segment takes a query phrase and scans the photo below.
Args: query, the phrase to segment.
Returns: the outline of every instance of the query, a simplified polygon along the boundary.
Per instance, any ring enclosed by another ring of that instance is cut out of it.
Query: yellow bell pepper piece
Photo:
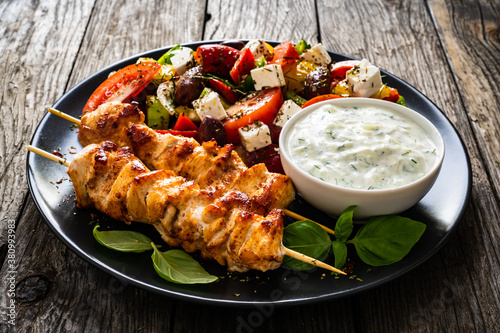
[[[303,60],[285,68],[284,76],[286,84],[285,86],[287,90],[292,92],[296,94],[303,91],[305,82],[308,74],[319,66],[309,61]]]

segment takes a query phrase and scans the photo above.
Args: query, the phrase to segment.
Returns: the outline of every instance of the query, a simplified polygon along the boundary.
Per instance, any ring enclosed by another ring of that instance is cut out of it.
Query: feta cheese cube
[[[282,86],[286,84],[281,66],[276,64],[272,64],[259,68],[253,69],[250,73],[253,80],[254,84],[256,90],[260,90],[271,87]]]
[[[286,100],[283,104],[278,112],[276,117],[274,121],[274,125],[281,127],[283,127],[288,120],[299,111],[301,110],[301,107],[291,100]]]
[[[253,54],[255,58],[255,59],[259,59],[261,57],[268,58],[272,56],[273,54],[269,48],[267,46],[264,40],[260,39],[255,39],[248,41],[244,48],[249,48]]]
[[[245,148],[248,152],[252,152],[258,149],[268,146],[271,142],[271,135],[270,130],[268,126],[260,122],[257,122],[250,125],[238,129],[239,135],[242,143]]]
[[[201,98],[194,101],[192,103],[196,112],[201,120],[208,116],[211,116],[220,120],[227,118],[227,114],[217,93],[212,91],[206,95]]]
[[[191,49],[187,47],[181,47],[179,52],[170,58],[170,60],[176,71],[178,75],[182,75],[183,74],[190,68],[194,66],[195,62],[192,49]]]
[[[382,81],[381,74],[379,68],[371,64],[364,58],[358,65],[354,67],[346,73],[346,81],[350,92],[352,96],[359,97],[369,97],[375,94],[381,89],[382,85]]]
[[[331,58],[329,54],[322,44],[318,43],[311,48],[307,50],[302,54],[302,58],[305,60],[312,62],[318,65],[321,65],[326,66],[332,62]]]

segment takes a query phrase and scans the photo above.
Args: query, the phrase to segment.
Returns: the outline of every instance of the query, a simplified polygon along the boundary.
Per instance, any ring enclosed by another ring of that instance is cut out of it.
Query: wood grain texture
[[[381,332],[494,331],[500,321],[500,263],[499,246],[500,236],[498,122],[499,71],[498,42],[498,5],[494,1],[468,0],[458,3],[439,0],[415,1],[354,0],[308,1],[186,1],[181,4],[171,1],[106,1],[83,0],[77,3],[62,0],[47,2],[7,1],[0,3],[0,57],[5,75],[0,78],[0,173],[0,217],[1,245],[5,253],[6,219],[17,219],[17,331],[22,332],[130,332],[316,332],[320,331]],[[233,38],[261,38],[296,42],[302,38],[312,43],[320,41],[330,50],[369,60],[409,82],[439,106],[457,128],[470,154],[474,180],[472,199],[458,231],[439,252],[419,268],[400,278],[375,289],[351,297],[333,301],[299,306],[234,308],[202,305],[163,297],[120,282],[83,261],[58,241],[41,218],[31,198],[26,199],[25,154],[23,147],[47,108],[74,85],[99,70],[119,60],[150,49],[205,39],[229,39]],[[0,306],[6,304],[6,276],[9,269],[4,263],[0,271]],[[1,322],[0,332],[8,332],[10,327]]]
[[[205,10],[205,3],[196,0],[184,1],[181,5],[167,1],[127,1],[115,0],[113,1],[99,1],[95,7],[81,46],[81,51],[76,59],[73,72],[69,81],[69,86],[73,86],[101,69],[121,60],[143,52],[162,47],[200,40],[202,35]]]
[[[500,143],[500,110],[499,106],[500,92],[500,3],[496,1],[466,1],[458,2],[430,1],[429,6],[454,79],[457,84],[467,117],[470,121],[477,148],[471,155],[473,159],[475,182],[472,204],[477,207],[467,219],[468,230],[461,229],[459,234],[470,276],[471,294],[477,301],[476,306],[468,305],[474,315],[469,322],[472,328],[477,331],[495,331],[500,320],[500,227],[498,223],[500,219],[499,207],[500,199],[500,152],[498,148]]]
[[[463,102],[474,131],[482,159],[484,159],[485,171],[493,181],[494,194],[497,200],[500,201],[500,152],[498,148],[500,143],[500,4],[496,1],[463,1],[459,2],[437,1],[430,1],[429,5],[435,20],[439,35],[461,94]]]
[[[206,23],[204,36],[205,40],[218,39],[248,39],[257,38],[275,41],[291,40],[295,44],[303,38],[314,44],[318,41],[315,4],[313,0],[260,1],[232,1],[228,0],[214,1],[209,0],[207,10],[209,19]]]
[[[491,328],[498,319],[498,284],[499,278],[498,241],[500,237],[497,224],[489,221],[498,221],[499,207],[487,175],[484,171],[482,157],[478,147],[484,143],[477,141],[461,98],[474,92],[462,91],[457,88],[454,74],[450,69],[447,49],[443,50],[433,19],[425,3],[398,1],[387,2],[377,1],[352,2],[334,1],[319,1],[318,6],[321,40],[330,49],[360,58],[366,58],[404,79],[426,95],[442,109],[455,126],[466,143],[471,159],[474,175],[474,186],[470,207],[459,229],[459,234],[438,254],[443,267],[428,275],[416,270],[410,285],[401,284],[399,280],[367,294],[360,302],[363,331],[378,331],[392,320],[391,331],[439,331],[456,328],[465,328],[481,330]],[[364,21],[360,25],[351,24],[349,29],[339,31],[341,20]],[[493,94],[483,94],[480,98],[482,103],[496,103]],[[382,293],[392,295],[390,303],[385,303]],[[367,315],[376,307],[376,317]],[[393,317],[396,312],[401,313],[400,321]],[[479,216],[471,216],[471,211],[483,213]],[[460,259],[460,265],[453,259],[458,255]],[[463,36],[455,36],[455,40],[462,40]],[[470,3],[462,9],[468,8],[475,5]],[[404,300],[405,305],[393,300]],[[472,66],[462,66],[467,70]]]
[[[8,220],[15,220],[17,224],[22,224],[19,218],[27,193],[27,185],[25,175],[26,152],[25,147],[38,123],[48,107],[63,93],[71,68],[71,63],[66,64],[59,59],[72,59],[77,53],[93,3],[89,1],[81,3],[61,1],[44,2],[16,1],[3,1],[0,5],[0,59],[2,74],[0,81],[0,211],[0,232],[1,260],[3,264],[6,253],[6,232]],[[0,298],[0,317],[5,318],[6,293],[1,293]],[[6,283],[3,278],[0,284],[3,291]],[[33,208],[32,214],[37,214]]]
[[[50,285],[48,294],[25,302],[19,301],[17,318],[35,318],[34,322],[18,320],[18,332],[81,331],[106,332],[121,327],[123,331],[137,331],[142,318],[145,331],[168,330],[168,315],[171,300],[131,287],[129,292],[112,293],[116,280],[86,264],[54,239],[52,232],[41,222],[39,213],[30,200],[20,215],[26,192],[24,145],[28,142],[37,124],[46,111],[68,88],[104,67],[133,54],[155,48],[201,38],[205,8],[203,3],[192,1],[188,11],[163,1],[138,3],[134,1],[100,2],[96,4],[92,1],[60,3],[54,1],[47,4],[2,3],[2,28],[8,39],[0,39],[3,61],[7,75],[2,78],[2,138],[0,142],[3,172],[0,185],[2,196],[2,232],[6,229],[6,219],[14,219],[18,222],[17,273],[17,289],[35,290],[46,281]],[[4,305],[8,303],[6,293],[2,292],[0,298],[2,309],[2,330],[6,330]],[[156,311],[145,311],[136,304],[156,304]],[[119,304],[125,313],[113,316]],[[0,290],[6,290],[6,282],[3,278],[0,282]],[[159,13],[165,13],[160,20],[151,20]],[[8,266],[2,266],[2,276],[6,276]],[[24,238],[32,232],[31,242]],[[6,243],[4,237],[1,242],[3,251]],[[68,257],[61,258],[60,253],[66,253]],[[175,12],[171,8],[179,8],[180,12]]]
[[[2,106],[0,112],[0,221],[17,218],[25,196],[27,187],[24,170],[25,152],[24,147],[48,106],[63,93],[66,82],[71,69],[71,63],[61,63],[58,59],[72,58],[76,53],[84,31],[84,27],[92,5],[89,1],[82,5],[62,2],[40,3],[24,1],[5,1],[0,4],[0,51],[0,56],[2,75],[0,79],[0,101]],[[5,229],[1,223],[0,231],[3,236]],[[66,15],[59,15],[62,10]],[[49,26],[46,22],[53,22]],[[81,25],[74,23],[79,21]]]

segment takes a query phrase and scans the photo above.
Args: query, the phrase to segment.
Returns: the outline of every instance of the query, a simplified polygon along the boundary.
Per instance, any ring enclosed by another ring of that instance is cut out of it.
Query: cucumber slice
[[[163,105],[160,101],[157,96],[149,95],[146,99],[146,110],[147,108],[146,122],[148,126],[154,129],[167,129],[169,124],[170,116],[169,112]]]

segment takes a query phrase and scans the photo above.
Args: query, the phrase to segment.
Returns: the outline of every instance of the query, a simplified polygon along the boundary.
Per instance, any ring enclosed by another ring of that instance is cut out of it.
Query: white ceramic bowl
[[[341,98],[317,103],[305,108],[291,118],[282,129],[279,142],[281,159],[285,173],[291,178],[299,194],[309,203],[329,215],[338,216],[350,205],[357,205],[354,215],[358,220],[380,215],[397,214],[406,210],[414,205],[423,198],[433,185],[439,173],[444,156],[444,142],[439,132],[431,122],[418,113],[406,107],[394,103],[376,99],[364,98]],[[407,185],[389,189],[366,190],[343,187],[325,182],[310,175],[296,166],[292,159],[288,144],[289,138],[294,126],[310,114],[325,104],[349,107],[374,105],[389,109],[412,120],[422,127],[434,142],[437,148],[437,156],[435,164],[425,176]]]

